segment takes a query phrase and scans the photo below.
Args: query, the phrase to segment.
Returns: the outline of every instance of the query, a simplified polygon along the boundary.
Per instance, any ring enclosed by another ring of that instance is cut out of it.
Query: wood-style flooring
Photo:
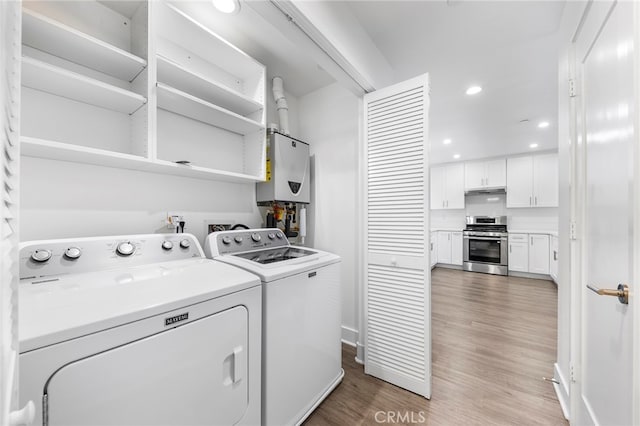
[[[553,364],[556,358],[556,328],[557,292],[555,284],[549,281],[489,275],[437,268],[432,271],[432,398],[429,400],[370,376],[364,375],[363,367],[354,361],[355,349],[343,344],[343,366],[345,373],[344,380],[304,423],[309,426],[324,425],[426,424],[437,425],[567,425],[551,383],[543,381],[542,377],[553,377]]]

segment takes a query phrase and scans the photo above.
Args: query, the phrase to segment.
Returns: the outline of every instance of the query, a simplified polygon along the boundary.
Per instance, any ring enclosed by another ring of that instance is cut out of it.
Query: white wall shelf
[[[22,82],[24,86],[66,98],[115,111],[128,114],[132,114],[147,102],[146,98],[141,95],[59,67],[25,56],[22,60]]]
[[[44,51],[72,62],[112,76],[125,81],[131,82],[147,66],[147,61],[126,51],[31,10],[23,8],[23,44]]]
[[[157,58],[158,81],[175,88],[195,96],[203,100],[214,104],[238,114],[245,116],[260,110],[264,108],[264,104],[256,101],[242,94],[232,90],[223,85],[211,80],[200,74],[191,71],[179,64],[159,54]]]
[[[184,92],[159,82],[157,85],[158,107],[165,110],[215,126],[239,134],[246,135],[266,128],[262,124],[244,117]]]
[[[22,136],[21,141],[21,149],[24,156],[43,158],[109,167],[189,177],[210,180],[244,183],[256,182],[262,180],[255,176],[189,165],[183,165],[161,160],[151,160],[147,158],[134,155],[86,147],[53,141],[27,137]]]

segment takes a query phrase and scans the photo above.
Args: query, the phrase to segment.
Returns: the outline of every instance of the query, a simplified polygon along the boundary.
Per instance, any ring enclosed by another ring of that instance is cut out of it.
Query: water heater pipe
[[[284,95],[283,80],[281,77],[274,77],[272,80],[272,87],[273,93],[275,100],[280,122],[280,130],[283,134],[290,135],[289,128],[288,106]]]

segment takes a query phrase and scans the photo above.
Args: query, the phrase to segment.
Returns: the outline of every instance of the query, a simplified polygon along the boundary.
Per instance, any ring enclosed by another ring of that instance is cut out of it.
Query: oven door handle
[[[464,236],[463,239],[467,239],[467,240],[471,239],[475,240],[492,241],[500,241],[505,240],[505,242],[507,238],[505,237],[482,237],[468,236]]]

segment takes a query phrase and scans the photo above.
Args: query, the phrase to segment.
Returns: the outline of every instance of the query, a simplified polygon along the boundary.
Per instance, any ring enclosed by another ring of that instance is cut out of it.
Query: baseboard
[[[543,280],[553,281],[551,276],[550,275],[521,272],[515,271],[508,271],[508,275],[510,276],[517,277],[534,279]]]
[[[569,389],[566,382],[565,378],[560,369],[558,364],[554,362],[554,376],[560,383],[552,383],[555,391],[563,413],[565,419],[570,420],[570,408]]]
[[[365,353],[365,349],[364,345],[357,341],[356,346],[356,354],[355,361],[359,364],[364,365]]]
[[[358,331],[350,327],[344,326],[344,324],[341,328],[341,339],[342,343],[349,345],[353,347],[357,347],[356,343],[358,339]]]
[[[462,265],[446,264],[441,263],[437,263],[434,267],[444,268],[449,269],[459,270],[463,270],[463,269]]]

